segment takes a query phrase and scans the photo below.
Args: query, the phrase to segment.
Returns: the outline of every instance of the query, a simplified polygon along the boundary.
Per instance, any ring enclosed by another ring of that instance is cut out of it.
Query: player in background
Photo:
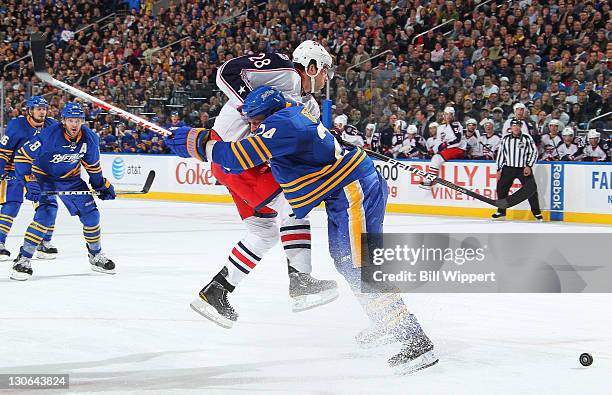
[[[334,127],[330,132],[341,141],[345,141],[356,146],[363,147],[365,143],[362,135],[358,129],[354,126],[347,123],[349,119],[344,115],[339,115],[334,120]]]
[[[170,115],[170,121],[165,127],[166,129],[171,130],[174,128],[182,127],[184,126],[188,126],[185,122],[180,119],[179,112],[177,111],[172,111]]]
[[[507,135],[511,133],[511,121],[514,119],[518,119],[522,123],[521,129],[522,133],[530,135],[538,145],[539,143],[540,135],[530,122],[528,120],[526,116],[526,106],[522,103],[518,101],[513,107],[514,114],[509,117],[504,123],[502,129],[502,138]]]
[[[563,125],[560,121],[556,119],[552,119],[548,125],[548,133],[541,136],[540,141],[540,154],[543,158],[545,156],[549,158],[551,157],[558,157],[557,150],[558,146],[562,144],[562,139],[559,135],[560,130],[562,129]],[[544,155],[548,146],[549,154]],[[548,159],[551,160],[556,160],[554,159]]]
[[[465,157],[468,159],[474,159],[479,158],[483,156],[483,152],[482,147],[480,143],[480,134],[477,128],[477,122],[474,118],[469,118],[466,122],[466,128],[464,133],[466,141],[466,152]]]
[[[233,247],[222,269],[214,277],[214,281],[225,283],[231,292],[256,267],[263,257],[280,239],[287,258],[289,282],[289,294],[292,300],[293,311],[300,311],[331,302],[338,296],[336,281],[318,280],[312,276],[310,222],[308,218],[297,218],[283,208],[288,204],[268,165],[263,163],[259,166],[239,172],[228,172],[215,163],[211,165],[213,174],[218,181],[226,186],[232,197],[247,231],[246,235]],[[232,142],[251,135],[251,130],[241,111],[244,100],[251,90],[263,85],[274,86],[293,101],[304,103],[310,113],[319,119],[320,111],[312,93],[322,90],[328,78],[333,78],[332,58],[321,45],[313,41],[304,41],[293,51],[293,62],[287,55],[279,53],[264,53],[234,58],[224,63],[217,72],[216,83],[228,98],[214,122],[211,139]]]
[[[407,123],[403,120],[396,120],[393,126],[394,130],[394,134],[392,136],[391,142],[391,146],[386,149],[385,155],[394,157],[395,158],[398,154],[406,137],[407,131]]]
[[[47,116],[49,106],[47,100],[40,96],[33,96],[26,102],[26,115],[17,117],[9,122],[6,129],[6,133],[0,141],[0,176],[2,180],[0,191],[2,208],[0,212],[0,260],[10,260],[10,253],[5,246],[6,239],[14,221],[20,210],[24,195],[24,182],[16,177],[14,160],[16,152],[25,142],[31,139],[44,128],[57,123],[54,119]],[[36,258],[47,259],[55,259],[58,251],[50,242],[55,225],[55,217],[53,217],[48,230],[38,248],[36,254]]]
[[[397,154],[397,158],[420,158],[424,156],[427,152],[426,143],[422,136],[418,135],[417,132],[418,131],[416,125],[409,125],[406,132],[406,136]]]
[[[13,266],[11,279],[23,281],[31,277],[32,271],[30,260],[55,219],[58,207],[56,196],[42,194],[46,191],[89,191],[89,185],[80,177],[82,165],[89,175],[89,180],[92,188],[99,193],[98,197],[103,200],[115,198],[114,188],[102,175],[100,164],[99,137],[85,125],[85,113],[78,103],[67,102],[61,112],[61,123],[52,124],[23,145],[18,151],[15,160],[17,178],[24,181],[26,190],[26,199],[40,203],[33,220],[26,231],[23,244]],[[83,231],[92,270],[104,273],[114,274],[115,264],[102,253],[101,240],[100,215],[92,194],[83,195],[61,195],[60,198],[71,215],[78,216],[83,225]]]
[[[380,247],[387,196],[387,185],[385,180],[376,170],[372,161],[360,147],[342,148],[333,135],[305,107],[286,100],[280,91],[271,87],[261,86],[252,91],[244,101],[243,111],[251,123],[251,129],[255,135],[233,143],[210,140],[211,131],[204,129],[180,128],[174,131],[174,136],[165,139],[167,146],[179,156],[210,160],[235,171],[245,170],[268,161],[275,177],[283,189],[291,210],[297,218],[304,218],[314,208],[324,201],[328,219],[329,250],[338,271],[344,276],[373,325],[380,332],[387,333],[404,342],[401,351],[389,359],[390,366],[408,372],[429,367],[438,361],[433,352],[434,345],[424,332],[415,316],[409,312],[400,295],[396,293],[381,293],[381,285],[361,281],[362,242],[366,243],[369,251]],[[227,300],[227,285],[213,281],[211,287],[202,291],[199,298],[192,303],[193,308],[206,317],[222,323],[233,319],[234,311]],[[368,234],[367,240],[360,239],[363,232]],[[373,293],[362,293],[363,289]]]
[[[449,106],[444,109],[444,123],[438,127],[438,136],[440,143],[437,153],[432,157],[428,173],[438,177],[441,168],[444,162],[453,159],[463,159],[465,155],[467,144],[463,134],[463,128],[459,122],[454,120],[455,114],[454,108]],[[431,189],[433,184],[428,180],[424,180],[419,186],[424,189]]]
[[[565,127],[561,133],[563,141],[558,147],[559,156],[561,161],[571,161],[575,160],[575,156],[579,148],[574,138],[574,131],[572,127]]]
[[[381,148],[381,138],[380,134],[377,130],[376,124],[370,123],[366,125],[365,131],[364,148],[377,152],[380,152]]]
[[[439,125],[437,122],[431,122],[428,127],[429,129],[429,133],[430,137],[426,140],[426,146],[429,157],[433,157],[438,151],[439,146],[440,142],[437,136],[437,132]]]
[[[601,139],[600,134],[596,129],[590,129],[587,134],[588,143],[583,147],[579,148],[575,156],[577,160],[592,162],[606,162],[610,161],[610,150],[611,148],[609,142]]]
[[[499,148],[501,142],[501,138],[495,133],[494,126],[494,121],[489,118],[485,118],[480,122],[484,129],[484,134],[480,135],[479,142],[482,147],[482,157],[478,159],[491,160],[495,160],[497,156],[497,152]]]

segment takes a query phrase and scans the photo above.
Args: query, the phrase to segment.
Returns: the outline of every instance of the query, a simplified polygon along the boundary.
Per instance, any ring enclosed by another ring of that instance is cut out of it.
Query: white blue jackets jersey
[[[69,139],[62,124],[57,123],[45,129],[21,147],[15,158],[17,177],[22,178],[28,175],[33,174],[40,178],[54,181],[69,180],[80,178],[81,164],[89,174],[91,186],[102,186],[104,182],[100,165],[99,138],[93,131],[86,126],[82,126],[79,134],[73,143]]]
[[[33,125],[30,116],[20,116],[8,122],[5,135],[0,141],[0,169],[4,168],[7,171],[15,170],[14,159],[16,152],[24,143],[32,138],[43,129],[54,124],[57,124],[57,121],[50,117],[46,117],[42,128],[37,128]]]
[[[281,187],[297,218],[303,218],[327,197],[355,180],[368,176],[376,171],[372,161],[361,148],[343,149],[330,132],[311,114],[302,105],[281,110],[266,118],[254,136],[233,143],[217,141],[212,150],[212,161],[232,170],[244,170],[269,161],[274,177]]]

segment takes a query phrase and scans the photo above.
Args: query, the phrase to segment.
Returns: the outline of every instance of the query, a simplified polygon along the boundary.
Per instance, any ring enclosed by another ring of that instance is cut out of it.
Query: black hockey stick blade
[[[38,32],[34,32],[31,36],[30,48],[35,74],[40,78],[39,74],[41,73],[48,74],[46,67],[46,49],[45,47],[46,41],[43,35]]]
[[[506,209],[514,206],[530,198],[537,190],[537,185],[535,179],[532,177],[517,191],[511,195],[506,198],[497,200],[496,203],[497,207],[502,209]]]
[[[116,195],[144,194],[148,193],[152,185],[155,178],[155,171],[151,170],[148,175],[142,189],[138,191],[116,191]],[[41,195],[56,195],[60,196],[75,195],[99,195],[99,191],[91,190],[77,190],[75,191],[43,191]]]

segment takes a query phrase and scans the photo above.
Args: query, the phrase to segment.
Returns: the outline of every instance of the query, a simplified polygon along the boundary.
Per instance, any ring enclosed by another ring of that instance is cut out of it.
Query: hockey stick
[[[145,119],[105,102],[78,89],[53,78],[48,73],[46,66],[46,57],[45,40],[42,34],[36,32],[31,34],[31,52],[35,75],[40,79],[45,82],[74,96],[92,103],[113,115],[118,116],[137,125],[164,135],[169,135],[171,132]]]
[[[137,191],[115,191],[116,195],[128,195],[147,194],[152,186],[156,174],[154,170],[151,170],[148,174],[147,178],[141,190]],[[100,192],[92,190],[78,190],[76,191],[43,191],[41,195],[54,195],[58,196],[77,195],[99,195]]]
[[[401,162],[376,152],[371,151],[367,149],[361,148],[370,156],[398,167],[420,176],[429,181],[437,183],[454,190],[501,209],[506,209],[514,206],[531,197],[536,191],[537,186],[533,177],[516,192],[509,196],[503,199],[494,200],[458,185],[436,176],[418,168]],[[351,147],[357,147],[351,143],[343,142],[344,145]]]

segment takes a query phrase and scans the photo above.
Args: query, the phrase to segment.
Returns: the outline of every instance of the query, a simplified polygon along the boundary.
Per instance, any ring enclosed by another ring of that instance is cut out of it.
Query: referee
[[[537,147],[532,137],[528,134],[522,133],[522,121],[516,118],[511,120],[510,129],[511,132],[502,138],[498,152],[497,159],[497,191],[498,199],[506,198],[515,179],[519,179],[523,185],[530,179],[534,177],[532,168],[537,159]],[[528,200],[531,207],[531,210],[537,221],[542,221],[541,211],[539,205],[538,195],[537,190]],[[495,220],[503,220],[506,216],[506,210],[501,208],[491,216]]]

